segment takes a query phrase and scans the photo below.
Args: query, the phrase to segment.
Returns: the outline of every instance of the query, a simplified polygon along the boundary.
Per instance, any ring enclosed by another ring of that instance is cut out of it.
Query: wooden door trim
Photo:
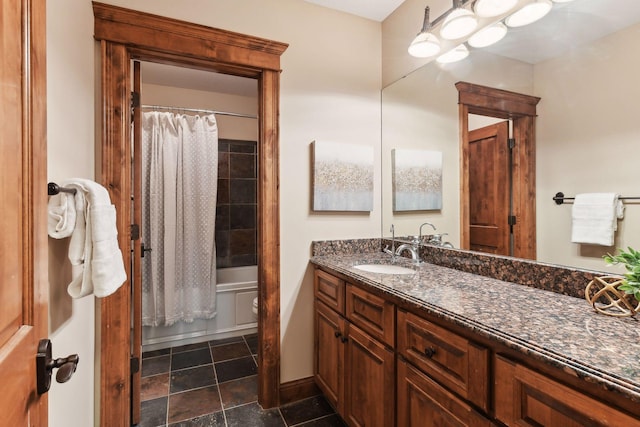
[[[468,249],[470,244],[469,231],[466,226],[469,222],[469,207],[468,203],[469,185],[469,177],[468,172],[469,160],[468,113],[513,120],[514,137],[517,143],[513,153],[513,212],[517,219],[514,229],[514,256],[531,259],[536,259],[536,220],[535,127],[536,107],[541,98],[464,82],[454,84],[458,90],[461,176],[460,189],[460,244],[462,249]]]
[[[253,77],[259,81],[259,111],[258,244],[259,305],[258,354],[258,401],[265,408],[279,405],[280,367],[280,290],[279,211],[279,90],[280,56],[287,48],[287,44],[207,27],[94,2],[95,38],[101,43],[102,73],[102,108],[101,161],[97,175],[108,190],[118,213],[119,242],[126,266],[130,266],[131,164],[130,139],[130,104],[131,72],[129,62],[133,58]],[[127,281],[117,292],[102,300],[99,314],[101,350],[100,359],[100,425],[129,427],[130,368],[129,363],[131,314],[131,281]]]

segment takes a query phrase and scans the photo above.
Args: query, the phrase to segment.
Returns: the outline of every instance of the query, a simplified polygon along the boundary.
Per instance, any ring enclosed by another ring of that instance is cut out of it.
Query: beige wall
[[[378,236],[380,229],[380,190],[376,186],[374,211],[369,214],[346,215],[336,214],[315,214],[309,211],[310,183],[310,142],[319,139],[378,147],[380,143],[381,27],[379,23],[323,8],[298,0],[281,0],[270,2],[259,0],[213,1],[193,0],[187,3],[163,0],[114,0],[107,3],[288,43],[289,47],[282,57],[280,129],[281,264],[281,284],[282,382],[312,376],[312,276],[308,262],[311,240]],[[48,135],[49,179],[60,180],[71,176],[94,177],[94,107],[97,99],[95,82],[97,70],[94,64],[96,45],[93,40],[93,14],[89,0],[60,0],[48,7],[48,79],[49,131]],[[81,360],[78,370],[70,382],[64,385],[54,384],[50,396],[50,426],[85,427],[92,424],[94,408],[91,397],[94,385],[94,299],[90,297],[72,302],[65,293],[66,283],[51,283],[60,294],[51,306],[52,317],[59,318],[52,335],[55,355],[79,352]],[[65,259],[65,248],[54,248],[50,263]],[[380,182],[380,170],[376,167],[375,182]]]
[[[635,25],[561,57],[535,65],[535,95],[541,97],[537,127],[537,182],[538,256],[539,260],[602,270],[606,270],[601,258],[606,252],[631,245],[637,249],[640,244],[640,205],[627,203],[624,220],[620,221],[614,248],[574,244],[570,242],[571,218],[571,204],[558,206],[550,200],[556,192],[561,191],[570,197],[578,193],[599,192],[616,192],[624,196],[638,196],[640,192],[640,173],[638,151],[640,136],[637,101],[640,97],[640,87],[637,82],[640,71],[640,55],[636,46],[640,36],[640,25]]]
[[[239,96],[184,88],[180,86],[183,82],[175,81],[173,86],[165,86],[153,84],[144,84],[144,74],[141,94],[142,105],[178,106],[186,108],[205,109],[238,113],[257,116],[258,112],[257,86],[255,97]],[[258,139],[258,123],[257,119],[220,115],[216,115],[216,121],[218,126],[219,138],[254,141]]]
[[[48,180],[56,182],[73,177],[94,178],[94,93],[95,87],[94,64],[94,42],[91,36],[93,29],[91,3],[74,0],[63,0],[47,7],[47,106]],[[63,357],[76,353],[80,358],[77,370],[70,381],[64,384],[53,382],[49,394],[50,426],[92,426],[94,418],[94,373],[95,339],[94,324],[96,300],[91,296],[72,301],[66,290],[71,277],[67,255],[68,239],[56,240],[49,238],[50,317],[50,335],[54,357]]]

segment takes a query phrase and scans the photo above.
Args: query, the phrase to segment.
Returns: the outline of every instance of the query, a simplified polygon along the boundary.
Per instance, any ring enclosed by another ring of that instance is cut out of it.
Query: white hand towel
[[[576,195],[572,210],[572,243],[579,243],[593,244],[605,246],[614,246],[615,231],[617,230],[617,220],[623,218],[624,208],[618,194],[612,193],[586,193]]]
[[[53,238],[58,239],[66,238],[71,235],[74,229],[76,220],[76,212],[73,194],[65,193],[62,192],[49,198],[48,205],[48,235]]]
[[[93,293],[97,297],[108,296],[117,290],[126,280],[126,274],[121,251],[118,245],[115,208],[111,203],[107,190],[100,185],[90,180],[78,178],[66,181],[63,185],[77,190],[75,195],[76,221],[69,248],[69,256],[72,266],[72,280],[68,287],[68,293],[76,299]]]

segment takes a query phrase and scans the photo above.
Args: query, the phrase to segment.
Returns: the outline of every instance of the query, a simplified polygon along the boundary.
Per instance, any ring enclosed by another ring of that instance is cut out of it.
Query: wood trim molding
[[[98,40],[104,40],[142,49],[154,50],[183,57],[190,57],[253,68],[280,71],[280,55],[288,48],[287,44],[196,24],[105,4],[93,2],[94,18],[94,37]]]
[[[455,85],[459,94],[459,104],[467,105],[471,113],[491,116],[501,118],[509,118],[523,116],[536,116],[536,107],[541,98],[518,93],[465,82],[457,82]]]
[[[102,171],[97,175],[108,190],[118,213],[119,242],[126,266],[130,266],[131,168],[129,87],[131,80],[130,59],[137,59],[215,71],[224,70],[228,73],[257,79],[259,87],[259,164],[258,273],[261,286],[259,293],[258,401],[266,409],[280,404],[280,264],[279,219],[279,99],[280,54],[287,48],[286,44],[225,31],[94,2],[95,38],[101,41],[102,81],[102,131],[100,155]],[[101,320],[100,333],[101,350],[100,359],[100,425],[130,427],[130,376],[129,367],[131,284],[129,279],[118,292],[102,300],[99,316]]]
[[[514,229],[514,256],[535,260],[537,251],[536,240],[536,209],[535,126],[536,108],[541,98],[464,82],[459,82],[455,84],[459,94],[460,170],[460,243],[462,249],[468,249],[470,244],[469,225],[469,203],[468,199],[469,189],[469,148],[468,115],[475,114],[513,120],[513,137],[517,140],[513,153],[513,212],[517,219]]]
[[[314,377],[308,377],[280,384],[280,405],[284,405],[290,403],[303,399],[312,397],[320,394],[321,392],[315,382]]]

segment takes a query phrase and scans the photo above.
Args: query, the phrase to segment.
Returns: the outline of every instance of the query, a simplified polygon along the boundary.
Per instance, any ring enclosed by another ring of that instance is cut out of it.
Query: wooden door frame
[[[100,3],[93,2],[95,39],[100,41],[101,58],[102,128],[97,175],[108,190],[118,213],[117,224],[125,265],[130,266],[131,176],[130,120],[131,60],[136,59],[213,71],[257,79],[259,90],[258,200],[258,279],[259,283],[258,346],[258,401],[265,408],[278,406],[280,390],[280,288],[279,211],[279,90],[280,56],[289,45],[283,43],[240,34]],[[102,300],[98,316],[100,324],[100,425],[129,427],[130,370],[131,282],[127,281],[116,293]]]
[[[466,226],[469,222],[469,155],[468,114],[475,114],[513,120],[513,133],[516,143],[513,153],[513,213],[516,217],[516,224],[514,228],[514,257],[536,259],[536,208],[535,127],[536,107],[541,98],[464,82],[455,83],[458,93],[460,145],[460,174],[460,244],[462,249],[468,249],[470,245],[470,233]]]

